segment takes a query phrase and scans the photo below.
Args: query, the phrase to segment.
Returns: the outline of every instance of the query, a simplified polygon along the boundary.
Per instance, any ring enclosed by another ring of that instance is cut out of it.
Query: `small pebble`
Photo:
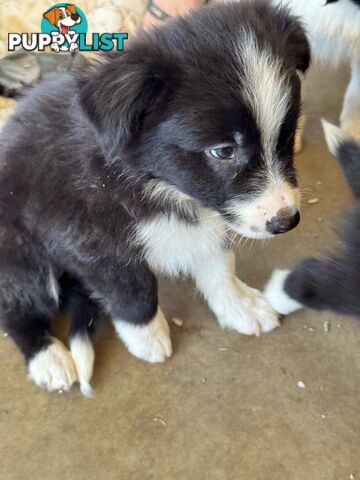
[[[331,328],[331,324],[329,320],[325,321],[324,320],[323,327],[324,331],[327,333],[329,333]]]
[[[220,347],[219,346],[218,351],[227,351],[230,349],[227,347]]]
[[[316,181],[316,185],[322,185],[322,181]]]
[[[313,199],[309,199],[307,203],[310,204],[315,204],[319,203],[319,199],[317,198],[311,198]]]
[[[183,320],[179,318],[175,317],[172,318],[172,324],[173,322],[176,326],[180,327],[183,326]]]
[[[59,394],[63,394],[63,390],[61,389],[59,389],[58,392]]]
[[[323,218],[322,217],[318,217],[318,220],[319,222],[323,222]]]
[[[349,479],[351,480],[355,480],[353,479],[355,478],[353,474],[352,473],[349,475]]]
[[[167,424],[167,422],[161,417],[154,417],[154,419],[152,419],[156,422],[157,422],[161,423],[164,426],[168,425]]]
[[[322,414],[321,413],[321,418],[325,419],[326,417],[326,415]]]
[[[8,337],[8,333],[4,333],[3,336],[4,337]]]
[[[297,384],[300,389],[302,389],[306,388],[305,384],[304,382],[300,380]]]
[[[204,376],[201,380],[201,381],[204,385],[207,381],[207,378],[205,377]]]
[[[310,327],[307,329],[312,332],[313,330],[314,332],[314,328]]]

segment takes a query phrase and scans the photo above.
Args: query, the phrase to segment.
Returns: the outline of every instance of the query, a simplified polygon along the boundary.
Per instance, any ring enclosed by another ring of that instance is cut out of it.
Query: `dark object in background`
[[[67,53],[63,54],[57,53],[39,53],[20,51],[7,56],[0,60],[0,95],[7,97],[14,97],[21,93],[23,89],[32,85],[41,80],[66,71],[70,69],[75,57]]]

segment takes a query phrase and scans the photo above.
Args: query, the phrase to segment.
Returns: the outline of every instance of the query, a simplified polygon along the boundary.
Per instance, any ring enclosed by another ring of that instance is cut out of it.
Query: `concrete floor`
[[[305,310],[285,319],[282,328],[259,338],[251,338],[220,329],[202,299],[194,293],[193,283],[163,280],[161,286],[161,301],[167,317],[178,316],[184,320],[183,327],[171,326],[175,354],[165,365],[149,365],[135,359],[116,338],[109,325],[99,336],[96,347],[96,366],[93,382],[97,395],[91,400],[82,397],[76,387],[69,395],[41,391],[26,379],[26,371],[21,356],[8,338],[0,336],[0,479],[5,480],[99,480],[331,480],[360,478],[359,348],[360,324],[354,319]],[[239,253],[238,275],[252,286],[262,287],[273,268],[290,266],[305,255],[318,253],[336,244],[330,221],[352,200],[335,161],[326,150],[319,122],[319,114],[336,123],[348,74],[313,69],[307,82],[307,104],[308,116],[303,153],[297,157],[301,184],[305,191],[301,225],[296,230],[264,245],[248,243]],[[323,322],[331,321],[331,331],[325,334]],[[318,197],[320,202],[311,206],[306,199]],[[303,381],[306,389],[298,389],[298,381]]]

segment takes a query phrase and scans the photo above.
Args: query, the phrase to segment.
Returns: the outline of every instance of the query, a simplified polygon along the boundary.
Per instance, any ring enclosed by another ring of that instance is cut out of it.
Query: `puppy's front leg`
[[[194,276],[198,287],[205,297],[210,307],[217,317],[219,324],[224,328],[228,328],[233,329],[243,334],[252,335],[258,335],[262,332],[268,332],[280,325],[277,315],[260,291],[249,287],[235,276],[235,257],[233,252],[229,251],[222,251],[210,258],[204,258],[196,262],[194,270]]]
[[[124,265],[116,264],[112,259],[108,261],[103,260],[87,272],[87,281],[99,297],[112,318],[116,331],[130,352],[136,357],[152,363],[165,361],[172,353],[169,326],[158,304],[157,289],[157,282],[154,275],[145,264],[138,262]]]

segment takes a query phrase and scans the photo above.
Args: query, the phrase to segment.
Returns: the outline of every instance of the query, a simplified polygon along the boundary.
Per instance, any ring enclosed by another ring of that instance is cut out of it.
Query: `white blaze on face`
[[[254,197],[247,202],[242,199],[234,199],[228,206],[228,211],[233,216],[236,230],[243,235],[253,238],[266,238],[272,235],[266,230],[266,225],[281,209],[292,208],[296,211],[299,202],[298,189],[289,184],[283,177],[278,167],[276,152],[277,143],[281,128],[290,105],[291,93],[289,83],[287,78],[282,70],[282,62],[280,58],[275,56],[269,48],[260,48],[255,37],[248,32],[242,36],[242,42],[237,46],[238,60],[241,65],[240,81],[242,94],[245,101],[250,109],[259,129],[264,161],[266,167],[261,173],[264,186],[263,192]]]
[[[269,48],[260,48],[255,37],[249,32],[242,36],[242,41],[237,47],[238,55],[242,70],[241,75],[241,88],[244,98],[252,112],[260,132],[261,141],[264,151],[265,159],[270,163],[275,152],[277,142],[281,126],[290,105],[290,87],[287,79],[282,71],[282,62],[280,58],[275,56]]]

